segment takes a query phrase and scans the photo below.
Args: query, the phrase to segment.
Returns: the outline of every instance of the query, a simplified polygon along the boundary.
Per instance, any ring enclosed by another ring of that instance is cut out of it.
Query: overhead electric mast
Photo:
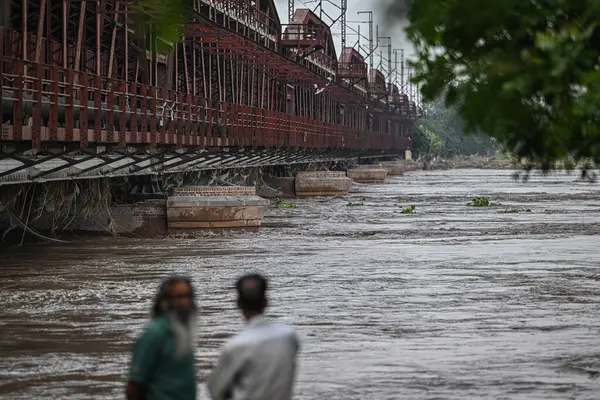
[[[373,24],[373,12],[371,11],[361,11],[357,13],[359,14],[358,15],[364,14],[368,14],[369,32],[369,67],[371,71],[374,67],[374,55],[375,47],[374,49]]]

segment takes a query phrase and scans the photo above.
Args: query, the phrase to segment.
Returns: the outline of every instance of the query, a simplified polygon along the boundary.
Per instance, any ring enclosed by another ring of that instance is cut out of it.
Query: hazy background
[[[368,23],[359,24],[354,21],[368,21],[368,14],[358,15],[357,11],[373,11],[374,25],[379,25],[379,35],[383,37],[388,36],[392,36],[392,45],[394,49],[405,49],[405,58],[409,58],[414,51],[413,47],[404,32],[405,23],[385,17],[389,6],[389,4],[397,0],[348,0],[348,6],[347,19],[349,28],[347,30],[347,46],[352,46],[356,44],[358,37],[350,28],[357,29],[360,24],[360,31],[365,38],[361,38],[361,47],[366,50],[362,52],[365,56],[368,45]],[[330,1],[323,1],[323,8],[334,20],[340,16],[340,9],[339,11],[340,0],[334,0]],[[287,0],[276,0],[278,12],[282,23],[288,23],[288,5]],[[341,48],[341,27],[339,21],[331,27],[334,37],[334,41],[339,55]],[[306,8],[313,10],[318,6],[319,2],[314,0],[295,0],[295,9]],[[375,67],[379,66],[379,51],[375,51]],[[332,23],[325,15],[322,19],[328,24]],[[381,48],[386,58],[387,47]],[[387,45],[386,41],[382,41],[382,45]],[[334,4],[338,4],[337,8]]]

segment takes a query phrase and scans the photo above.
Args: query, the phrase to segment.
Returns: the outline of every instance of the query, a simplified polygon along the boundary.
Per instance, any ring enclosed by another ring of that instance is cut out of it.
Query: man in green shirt
[[[194,356],[194,333],[196,322],[196,308],[193,289],[190,279],[183,277],[172,277],[163,282],[156,297],[152,313],[152,320],[134,346],[130,371],[126,390],[127,400],[196,400],[196,376]]]

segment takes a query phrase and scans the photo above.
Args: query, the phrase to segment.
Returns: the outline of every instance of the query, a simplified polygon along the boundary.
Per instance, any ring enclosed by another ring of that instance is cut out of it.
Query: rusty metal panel
[[[128,86],[128,93],[130,116],[130,131],[131,133],[130,138],[130,142],[134,143],[138,143],[138,110],[137,105],[138,101],[137,90],[137,86],[133,83]],[[141,114],[143,120],[145,120],[145,114]]]
[[[204,145],[206,137],[208,133],[208,104],[207,100],[203,97],[195,97],[198,112],[197,116],[198,124],[199,144]]]
[[[268,145],[267,117],[265,109],[260,109],[259,107],[260,121],[260,127],[259,132],[258,130],[259,135],[257,138],[258,143],[258,147],[267,147]]]
[[[243,133],[244,116],[243,113],[243,106],[236,104],[235,107],[235,119],[234,140],[235,146],[239,147],[243,147],[242,139]]]
[[[252,140],[254,125],[254,115],[250,112],[252,111],[251,107],[245,106],[243,107],[244,117],[243,144],[244,147],[248,147],[252,146]]]
[[[23,75],[24,69],[23,63],[19,60],[15,60],[15,70],[16,74],[14,80],[14,88],[15,86],[14,95],[15,100],[14,103],[13,128],[13,138],[16,140],[22,140],[23,136],[22,124],[23,122],[23,99],[24,77]]]
[[[118,142],[119,148],[126,148],[126,139],[127,125],[126,121],[127,113],[127,94],[128,96],[127,84],[124,82],[119,82],[119,135]],[[130,123],[133,125],[137,116],[134,114],[130,114]]]
[[[219,129],[220,130],[219,135],[220,140],[221,138],[220,144],[227,147],[227,140],[231,122],[229,114],[230,111],[227,103],[222,103],[221,108],[221,114],[220,119],[221,121]]]
[[[168,104],[170,104],[169,109],[165,111],[165,118],[169,118],[166,143],[177,145],[177,139],[175,136],[176,117],[178,119],[179,108],[179,104],[177,101],[177,97],[173,91],[167,91],[167,96]]]
[[[100,143],[102,140],[102,83],[101,76],[95,75],[93,80],[94,102],[94,130],[93,139],[95,143]],[[87,96],[86,99],[82,99],[82,102],[87,102]]]
[[[40,64],[35,64],[35,77],[33,85],[33,104],[32,127],[32,147],[36,150],[41,150],[41,133],[42,111],[42,92],[44,73],[44,67]]]
[[[148,93],[146,84],[140,84],[140,98],[139,96],[140,103],[140,109],[142,118],[141,119],[141,143],[148,143],[148,128],[147,124],[148,108]]]
[[[74,125],[74,112],[73,114],[74,101],[76,94],[74,86],[74,75],[72,69],[65,70],[66,75],[65,90],[65,140],[68,142],[72,142],[74,139],[73,135]]]
[[[213,112],[212,101],[206,98],[205,103],[206,116],[205,139],[205,143],[208,143],[208,146],[212,146],[212,141],[213,119]]]
[[[80,121],[79,136],[80,148],[85,149],[88,145],[88,89],[89,91],[88,82],[88,75],[84,73],[79,75],[80,87],[80,102],[79,113]]]
[[[187,130],[184,130],[184,121],[188,121],[187,112],[188,104],[186,100],[183,92],[179,92],[175,95],[177,99],[177,133],[175,139],[175,143],[179,146],[188,145],[189,143],[187,141],[188,135]]]
[[[57,67],[54,66],[50,68],[50,101],[49,130],[49,140],[54,141],[58,140],[58,117],[59,85],[59,71]]]
[[[2,59],[0,59],[0,138],[3,140],[8,140],[13,139],[8,137],[8,133],[5,133],[4,126],[4,117],[2,112],[4,101],[4,93],[3,86],[5,77],[4,76],[4,72],[5,66],[4,68],[5,61]],[[0,55],[3,55],[3,46],[4,38],[3,34],[4,32],[2,28],[0,28]]]
[[[279,149],[285,147],[285,128],[287,125],[287,121],[282,113],[275,112],[276,124],[276,147]]]
[[[199,101],[199,97],[195,95],[191,97],[192,105],[192,111],[190,117],[194,119],[192,119],[192,130],[191,132],[193,141],[192,143],[196,145],[200,145],[200,140],[202,136],[201,130],[203,125],[199,122],[202,117],[200,105]]]
[[[185,145],[193,145],[193,140],[195,140],[193,135],[192,126],[192,101],[191,94],[187,93],[184,100],[185,106],[185,123],[181,133],[185,137],[182,143],[185,147]]]
[[[298,149],[302,147],[302,131],[301,126],[296,116],[292,116],[291,118],[294,128],[295,137],[294,138],[294,146],[297,150]]]
[[[158,137],[157,142],[163,144],[167,143],[167,138],[166,134],[168,121],[167,120],[168,115],[168,111],[170,107],[167,90],[164,88],[160,88],[158,97],[159,97],[157,108],[161,110],[160,120],[159,125],[159,133]]]
[[[245,142],[245,138],[247,134],[248,124],[248,119],[247,108],[243,105],[239,105],[238,108],[239,117],[238,118],[239,124],[238,133],[238,145],[241,147],[245,147],[246,143]]]
[[[114,131],[115,133],[114,125],[115,117],[114,119],[115,99],[115,90],[117,90],[117,85],[115,81],[111,79],[107,79],[106,84],[106,92],[107,115],[106,128],[107,136],[105,140],[108,142],[114,142]],[[100,83],[100,88],[102,88],[102,83]]]
[[[157,143],[157,105],[156,88],[151,86],[147,88],[148,92],[148,96],[150,99],[149,109],[150,115],[150,143],[152,147],[155,147]]]
[[[265,131],[264,146],[267,147],[272,147],[273,145],[273,131],[272,126],[271,111],[269,110],[264,110],[263,112],[265,127]]]
[[[240,119],[239,106],[238,104],[234,104],[233,106],[232,104],[232,113],[231,111],[232,119],[232,131],[230,136],[232,141],[232,145],[236,147],[239,146],[239,127]]]

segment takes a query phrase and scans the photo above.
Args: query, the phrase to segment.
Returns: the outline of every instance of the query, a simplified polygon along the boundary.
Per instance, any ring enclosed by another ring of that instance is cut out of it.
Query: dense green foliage
[[[469,131],[481,131],[497,139],[516,157],[538,163],[545,169],[552,168],[562,161],[573,162],[591,160],[597,164],[600,160],[600,57],[600,0],[395,0],[391,11],[399,19],[409,18],[407,32],[416,49],[415,80],[421,84],[423,97],[431,102],[443,94],[448,105],[457,107]]]
[[[293,203],[287,203],[278,198],[277,200],[276,198],[276,207],[280,209],[296,209],[297,207],[297,205]]]
[[[139,0],[130,7],[130,15],[135,24],[135,36],[138,41],[146,43],[147,48],[160,52],[165,52],[171,49],[174,43],[182,41],[185,30],[185,23],[188,15],[193,6],[193,0]],[[148,45],[149,42],[155,43],[152,45]]]
[[[411,137],[414,156],[418,158],[429,159],[439,156],[446,158],[471,155],[493,154],[498,148],[496,141],[488,136],[478,133],[464,134],[465,123],[459,115],[456,107],[445,108],[442,99],[438,99],[426,107],[425,116],[415,123]]]

